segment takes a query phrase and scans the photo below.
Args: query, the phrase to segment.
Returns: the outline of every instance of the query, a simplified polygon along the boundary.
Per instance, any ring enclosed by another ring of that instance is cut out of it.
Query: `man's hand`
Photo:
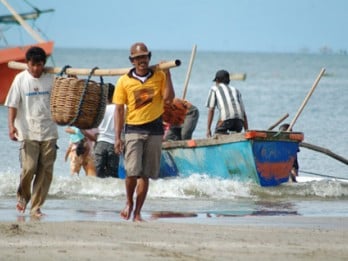
[[[15,141],[19,140],[16,138],[18,137],[18,133],[17,129],[13,126],[14,127],[10,127],[9,130],[9,136],[11,140]]]
[[[121,155],[123,151],[123,144],[122,140],[118,139],[115,140],[114,149],[116,154]]]

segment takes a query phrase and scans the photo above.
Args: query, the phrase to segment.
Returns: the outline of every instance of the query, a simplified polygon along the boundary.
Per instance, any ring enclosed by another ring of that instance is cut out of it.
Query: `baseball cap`
[[[221,82],[223,82],[228,81],[229,83],[230,77],[229,72],[225,70],[221,70],[217,71],[214,79],[213,80],[213,81],[217,81],[217,80]]]

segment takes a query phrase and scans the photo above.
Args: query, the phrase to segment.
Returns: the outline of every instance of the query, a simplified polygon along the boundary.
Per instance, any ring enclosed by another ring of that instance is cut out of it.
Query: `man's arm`
[[[207,138],[211,137],[211,126],[214,116],[214,108],[209,108],[208,112],[207,125],[207,129],[206,136]]]
[[[246,113],[244,113],[244,128],[246,132],[248,129],[248,121]]]
[[[114,117],[115,133],[115,146],[114,144],[115,153],[120,154],[122,153],[123,147],[121,136],[124,124],[124,105],[122,104],[116,104],[115,109]]]
[[[175,93],[172,82],[170,70],[168,69],[169,70],[164,70],[166,77],[166,87],[165,89],[163,99],[164,97],[164,103],[168,104],[172,103],[173,100],[175,96]]]
[[[16,141],[17,141],[18,134],[18,130],[16,128],[14,123],[17,115],[17,108],[12,107],[8,107],[8,120],[9,136],[11,140]]]

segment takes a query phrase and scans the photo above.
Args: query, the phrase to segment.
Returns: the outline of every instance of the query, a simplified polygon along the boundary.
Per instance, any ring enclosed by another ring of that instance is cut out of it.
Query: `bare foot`
[[[120,213],[121,218],[126,219],[124,220],[129,220],[133,209],[133,205],[129,204],[126,205],[126,206]]]
[[[133,222],[146,222],[144,219],[143,220],[140,214],[138,215],[134,215]]]
[[[40,209],[37,209],[36,211],[31,214],[31,216],[36,218],[40,218],[46,214],[42,213]]]
[[[25,200],[21,198],[22,199],[19,199],[17,203],[16,208],[19,213],[24,213],[26,208],[26,204]]]

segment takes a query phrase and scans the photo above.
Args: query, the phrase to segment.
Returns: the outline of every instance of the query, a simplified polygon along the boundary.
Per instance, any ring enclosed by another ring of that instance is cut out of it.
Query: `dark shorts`
[[[228,132],[241,132],[243,128],[243,120],[239,119],[229,119],[227,120],[218,122],[215,132],[217,134],[228,134]]]
[[[95,163],[98,178],[99,177],[113,177],[117,178],[118,177],[119,155],[116,154],[114,150],[114,144],[103,141],[97,141],[94,147]]]

